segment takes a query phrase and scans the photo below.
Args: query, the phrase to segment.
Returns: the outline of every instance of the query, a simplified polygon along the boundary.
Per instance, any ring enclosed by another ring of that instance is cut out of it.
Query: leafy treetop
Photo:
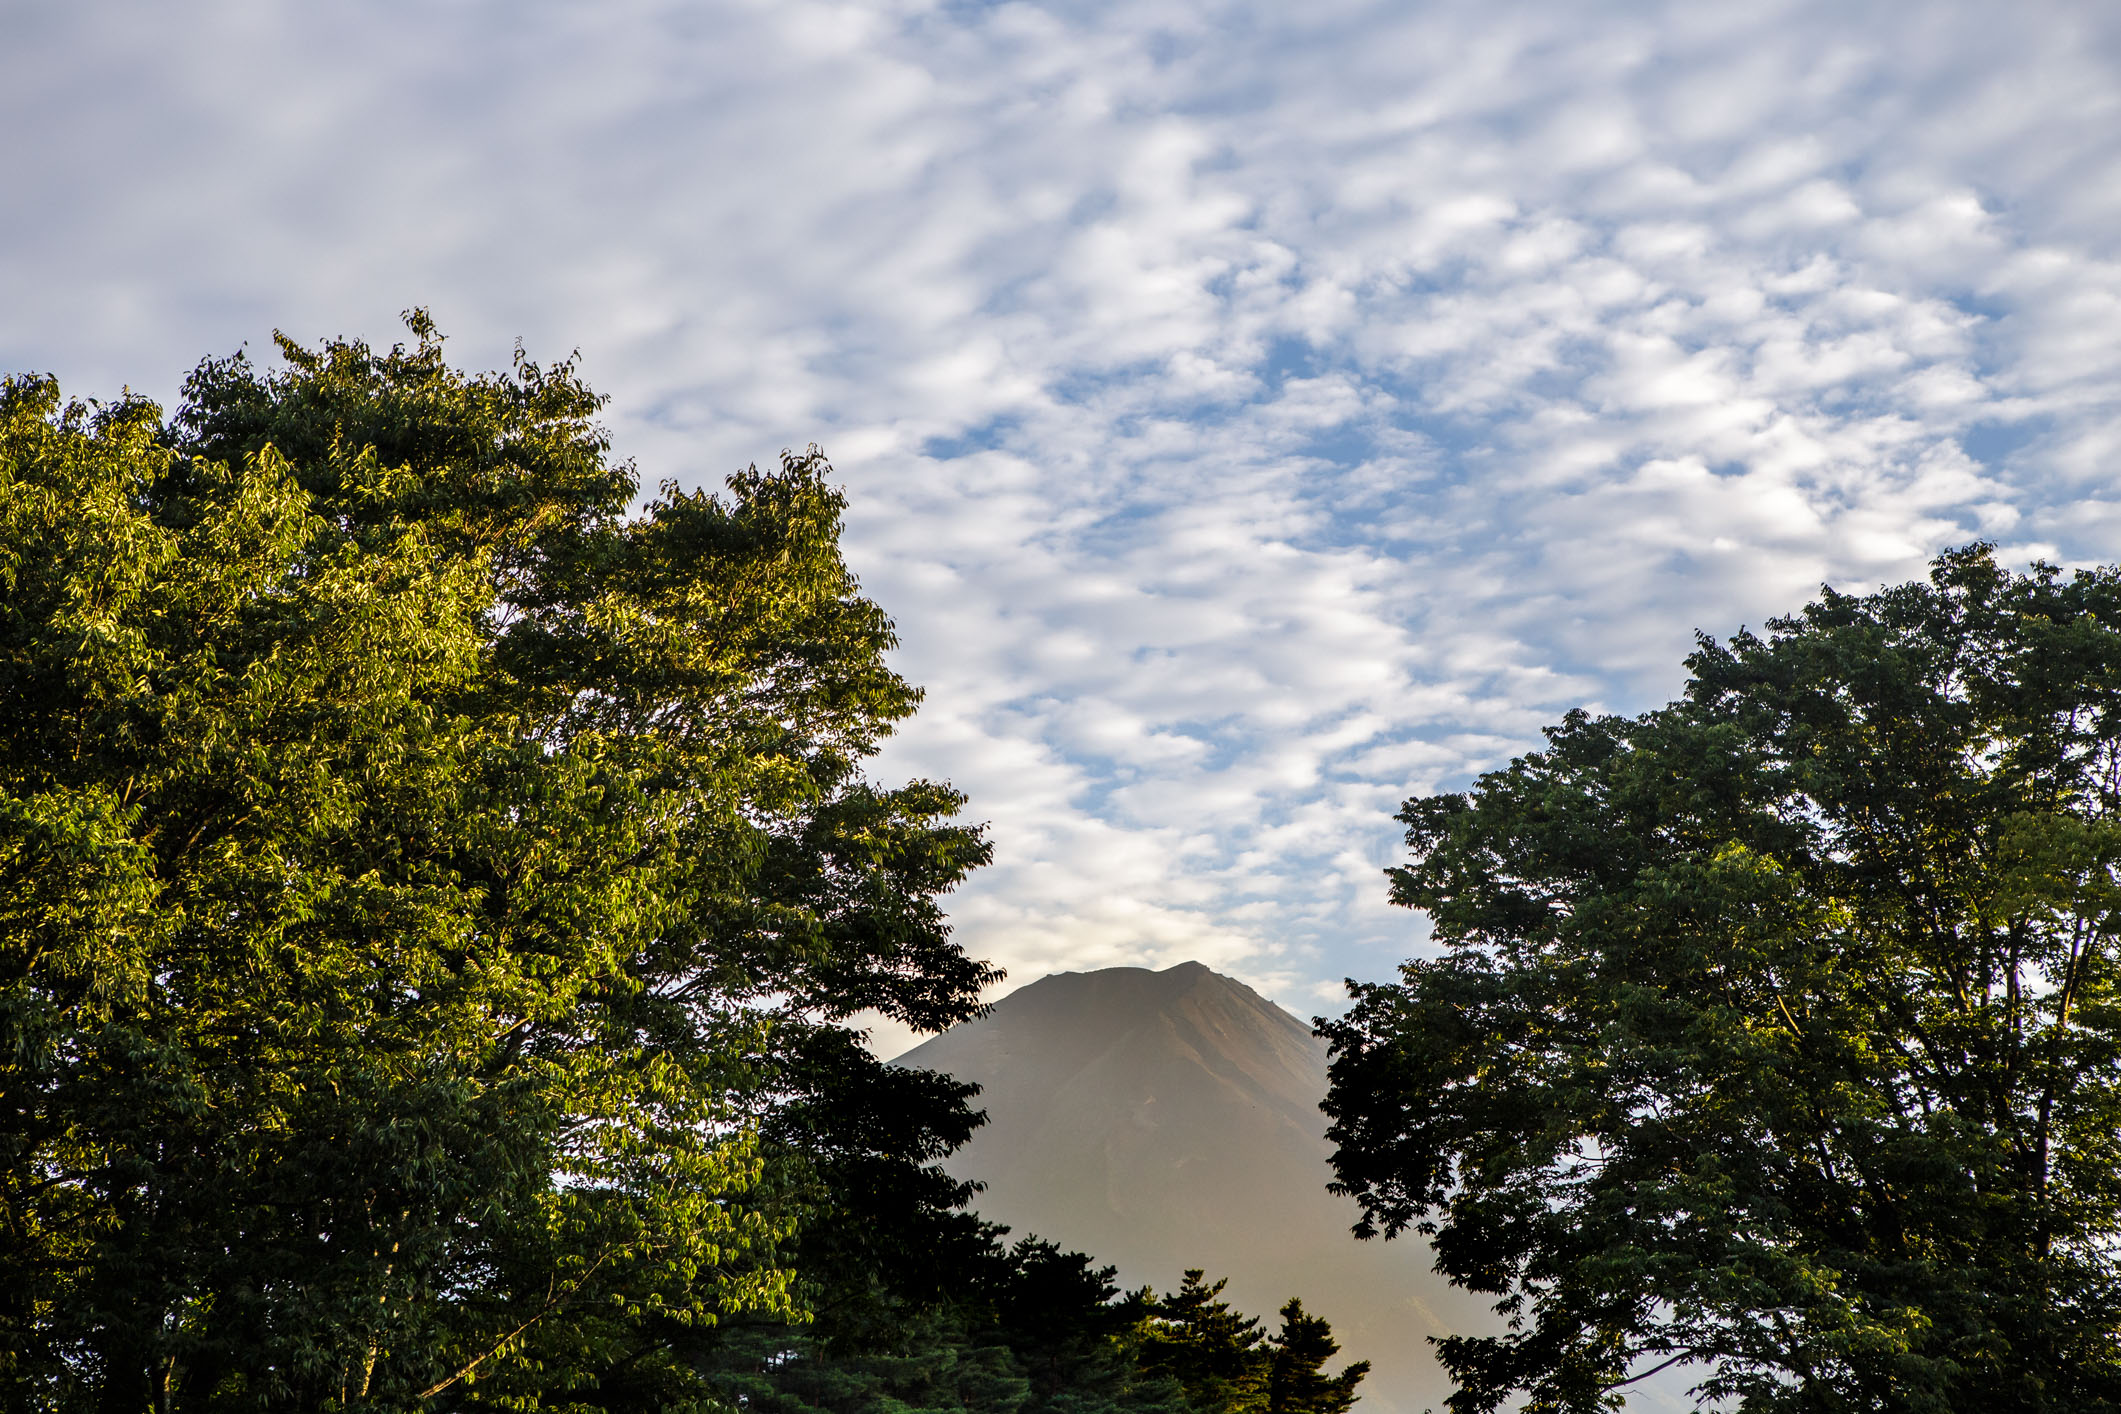
[[[788,1244],[819,1204],[793,1112],[865,1083],[844,1024],[866,1007],[930,1030],[972,1014],[991,971],[952,944],[936,900],[987,853],[947,785],[874,786],[861,763],[919,696],[884,664],[893,629],[839,557],[840,499],[816,450],[732,477],[726,498],[665,488],[645,505],[593,419],[599,402],[566,363],[470,377],[449,367],[431,323],[415,314],[412,346],[280,343],[286,366],[264,373],[240,355],[199,365],[168,423],[148,403],[66,404],[49,378],[11,378],[0,389],[0,1220],[0,1379],[18,1407],[397,1409],[448,1401],[562,1408],[662,1358],[662,1331],[799,1311]],[[841,1123],[831,1145],[910,1184],[966,1118],[963,1090],[931,1078],[889,1093],[919,1111],[899,1127]]]
[[[1363,1231],[1432,1233],[1439,1267],[1457,1284],[1496,1295],[1508,1332],[1443,1342],[1460,1410],[1494,1410],[1522,1391],[1529,1409],[1590,1410],[1653,1367],[1690,1364],[1704,1394],[1750,1410],[2098,1410],[2121,1404],[2121,571],[2008,573],[1979,545],[1938,559],[1929,580],[1861,597],[1830,592],[1765,635],[1701,641],[1683,699],[1637,718],[1568,716],[1534,752],[1461,792],[1409,800],[1402,814],[1413,859],[1393,874],[1394,900],[1430,915],[1441,955],[1408,964],[1398,985],[1354,986],[1354,1010],[1323,1028],[1334,1050],[1329,1108],[1341,1187],[1363,1203]]]

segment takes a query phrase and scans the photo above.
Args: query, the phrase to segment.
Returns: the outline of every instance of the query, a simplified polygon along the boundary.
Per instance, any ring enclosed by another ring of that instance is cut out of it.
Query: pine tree
[[[1327,1376],[1324,1366],[1340,1350],[1327,1321],[1305,1312],[1300,1299],[1292,1297],[1281,1309],[1282,1327],[1270,1340],[1271,1363],[1268,1381],[1268,1414],[1344,1414],[1358,1400],[1355,1391],[1371,1367],[1367,1360],[1350,1364],[1338,1376]]]
[[[1144,1373],[1169,1375],[1180,1384],[1192,1414],[1249,1414],[1266,1409],[1270,1356],[1260,1348],[1264,1339],[1257,1319],[1242,1315],[1218,1298],[1228,1282],[1225,1278],[1206,1284],[1203,1269],[1187,1269],[1178,1290],[1149,1305],[1151,1317],[1146,1326],[1139,1361]]]

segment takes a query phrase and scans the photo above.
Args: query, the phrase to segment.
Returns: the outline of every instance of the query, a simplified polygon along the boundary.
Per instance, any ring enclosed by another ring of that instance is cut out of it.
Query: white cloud
[[[1983,534],[2072,563],[2112,557],[2120,521],[2107,488],[2121,443],[2121,13],[2096,3],[1936,4],[1893,12],[1826,5],[1311,4],[729,4],[272,6],[236,0],[176,8],[113,2],[9,8],[0,105],[19,140],[0,159],[0,361],[57,371],[74,391],[170,390],[189,362],[267,333],[392,335],[399,308],[429,303],[468,362],[579,348],[643,472],[698,481],[816,439],[838,460],[854,497],[849,550],[906,639],[899,661],[930,697],[884,768],[954,778],[994,827],[999,861],[957,904],[962,936],[1027,979],[1049,968],[1201,957],[1313,1010],[1342,972],[1377,976],[1424,935],[1381,901],[1399,797],[1462,783],[1578,703],[1634,711],[1674,692],[1695,627],[1721,633],[1795,607],[1822,580],[1853,587],[1913,576],[1937,548]]]

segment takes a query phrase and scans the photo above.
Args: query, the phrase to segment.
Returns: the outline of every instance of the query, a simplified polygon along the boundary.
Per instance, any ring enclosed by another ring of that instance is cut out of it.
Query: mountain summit
[[[898,1058],[896,1064],[942,1071],[980,1085],[989,1123],[947,1165],[954,1174],[986,1183],[976,1207],[988,1219],[1088,1252],[1120,1269],[1122,1283],[1173,1289],[1186,1266],[1229,1278],[1232,1304],[1272,1325],[1278,1307],[1292,1294],[1332,1322],[1346,1359],[1370,1359],[1376,1368],[1362,1390],[1367,1410],[1418,1410],[1450,1393],[1423,1337],[1493,1322],[1481,1303],[1432,1275],[1430,1250],[1419,1238],[1359,1243],[1350,1235],[1356,1206],[1324,1191],[1331,1175],[1319,1103],[1326,1091],[1326,1050],[1307,1025],[1238,982],[1191,961],[1161,972],[1132,967],[1047,976],[1005,997],[984,1017],[949,1030]]]

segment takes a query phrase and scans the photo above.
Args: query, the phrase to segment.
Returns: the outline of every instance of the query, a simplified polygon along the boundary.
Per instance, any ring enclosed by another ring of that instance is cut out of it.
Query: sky
[[[622,456],[692,487],[817,442],[850,496],[846,553],[898,625],[897,667],[928,694],[876,773],[951,779],[990,829],[996,861],[952,901],[959,939],[1025,983],[1050,971],[1202,960],[1309,1016],[1424,948],[1422,920],[1386,904],[1402,799],[1466,786],[1571,708],[1639,712],[1677,695],[1696,631],[1722,636],[1801,606],[1823,583],[1858,591],[1919,576],[1938,550],[1985,538],[2010,562],[2100,563],[2121,554],[2121,7],[2106,3],[1398,3],[1135,0],[1110,4],[637,0],[0,1],[0,370],[51,372],[80,397],[134,389],[165,401],[202,356],[341,335],[393,342],[406,307],[429,307],[461,366],[578,354]]]

